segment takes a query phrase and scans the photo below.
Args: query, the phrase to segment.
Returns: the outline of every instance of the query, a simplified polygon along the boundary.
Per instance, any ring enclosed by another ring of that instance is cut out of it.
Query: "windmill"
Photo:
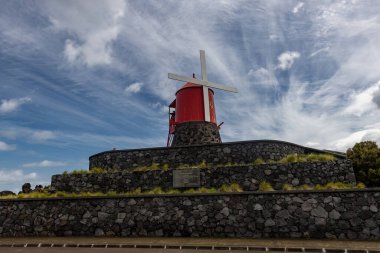
[[[214,92],[209,88],[213,88],[236,93],[238,92],[236,88],[208,81],[207,78],[205,52],[204,50],[200,50],[201,76],[202,79],[196,79],[194,75],[192,77],[188,77],[171,73],[168,73],[168,78],[170,79],[187,82],[176,93],[176,98],[169,106],[169,132],[167,145],[171,146],[174,137],[177,135],[176,128],[182,124],[189,122],[196,122],[201,125],[203,121],[206,124],[213,124],[218,129],[216,118],[214,100],[213,96]],[[220,135],[219,137],[219,143],[220,141]],[[192,143],[187,143],[191,145]]]

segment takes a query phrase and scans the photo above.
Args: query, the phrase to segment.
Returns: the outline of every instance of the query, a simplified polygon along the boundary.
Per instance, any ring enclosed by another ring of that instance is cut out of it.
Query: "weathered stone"
[[[254,210],[259,211],[263,210],[263,209],[262,205],[261,205],[257,203],[256,205],[255,203]]]
[[[127,203],[128,206],[131,206],[136,205],[137,202],[133,199],[130,199]]]
[[[108,213],[102,212],[98,212],[98,218],[99,220],[103,220],[108,219],[106,218],[110,215]]]
[[[376,212],[374,213],[378,212],[378,208],[374,205],[371,205],[369,209],[371,210],[369,211]]]
[[[105,234],[103,230],[104,229],[98,228],[96,228],[94,235],[98,237],[100,236],[104,236]]]
[[[326,224],[326,219],[325,218],[321,218],[317,217],[316,219],[315,217],[315,224],[321,226],[327,225]]]
[[[265,169],[267,170],[264,170],[264,174],[267,176],[271,175],[272,173],[273,172],[269,169]]]
[[[305,202],[301,205],[302,211],[307,212],[311,211],[313,209],[312,205],[308,202]]]
[[[293,186],[298,186],[299,184],[299,179],[298,178],[294,178],[291,183],[292,183]]]
[[[225,215],[225,216],[229,216],[229,214],[230,212],[228,207],[224,207],[221,211],[221,213]]]
[[[328,216],[328,213],[326,211],[322,206],[318,206],[318,207],[311,210],[311,215],[318,217],[325,218],[329,217]]]
[[[293,202],[299,203],[303,203],[304,201],[300,198],[298,197],[294,197],[292,198]]]
[[[87,212],[82,216],[83,219],[87,219],[91,217],[92,216],[90,212],[89,211],[85,211]]]
[[[333,211],[329,212],[329,218],[337,220],[341,217],[340,213],[335,210],[331,210]]]
[[[277,212],[276,217],[277,217],[281,218],[286,219],[290,217],[290,215],[288,211],[289,210],[284,210]]]
[[[266,228],[267,227],[275,226],[275,221],[271,219],[267,219],[269,220],[266,220],[264,224]]]
[[[118,213],[117,218],[118,219],[124,219],[125,218],[127,214],[125,213]]]
[[[330,203],[333,199],[333,197],[331,196],[329,196],[324,199],[324,203]]]

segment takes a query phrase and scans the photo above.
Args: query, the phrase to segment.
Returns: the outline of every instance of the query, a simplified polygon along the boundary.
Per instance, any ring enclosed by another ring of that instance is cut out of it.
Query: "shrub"
[[[353,161],[353,166],[354,170],[357,180],[361,181],[370,187],[380,187],[380,149],[374,141],[364,141],[362,142],[356,143],[353,147],[347,150],[347,157]]]
[[[270,183],[265,181],[262,181],[259,185],[259,190],[262,191],[274,191],[274,190]]]

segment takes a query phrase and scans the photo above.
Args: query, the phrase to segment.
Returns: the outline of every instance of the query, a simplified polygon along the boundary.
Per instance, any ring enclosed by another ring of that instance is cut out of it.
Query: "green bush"
[[[347,157],[352,160],[354,170],[357,180],[363,182],[370,187],[380,187],[380,149],[374,141],[364,141],[362,142],[356,143],[353,147],[347,150]]]

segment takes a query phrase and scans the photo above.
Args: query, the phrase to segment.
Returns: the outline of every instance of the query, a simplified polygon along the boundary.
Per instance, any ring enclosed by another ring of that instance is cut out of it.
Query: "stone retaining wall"
[[[269,182],[276,190],[280,190],[285,183],[297,186],[305,184],[312,185],[320,184],[322,185],[331,182],[343,182],[355,184],[356,182],[351,160],[332,160],[334,161],[321,162],[278,164],[269,164],[250,166],[237,166],[200,169],[200,186],[207,187],[214,187],[218,188],[225,184],[238,183],[246,191],[252,191],[257,190],[260,182],[265,181]],[[131,191],[139,187],[143,190],[148,190],[156,187],[160,187],[166,190],[173,187],[173,169],[168,170],[159,170],[140,172],[130,172],[126,171],[114,173],[67,175],[53,175],[51,184],[57,191],[76,192],[95,192],[99,191],[106,192],[113,191],[122,192]]]
[[[177,167],[181,164],[187,164],[194,165],[202,163],[204,161],[209,164],[244,163],[251,163],[258,158],[266,160],[278,160],[287,155],[296,153],[300,154],[309,153],[327,153],[324,151],[305,147],[291,143],[271,140],[260,140],[256,141],[233,142],[227,143],[188,146],[176,147],[167,147],[127,150],[116,150],[108,151],[93,155],[89,159],[89,168],[100,167],[109,170],[132,170],[137,167],[142,166],[149,166],[153,164],[163,165],[166,164],[170,167]]]
[[[55,199],[36,200],[36,199],[0,200],[0,237],[25,236],[154,236],[233,237],[262,238],[325,238],[380,240],[380,188],[372,190],[353,190],[335,191],[258,193],[218,194],[206,194],[144,197],[142,196],[126,197]]]

